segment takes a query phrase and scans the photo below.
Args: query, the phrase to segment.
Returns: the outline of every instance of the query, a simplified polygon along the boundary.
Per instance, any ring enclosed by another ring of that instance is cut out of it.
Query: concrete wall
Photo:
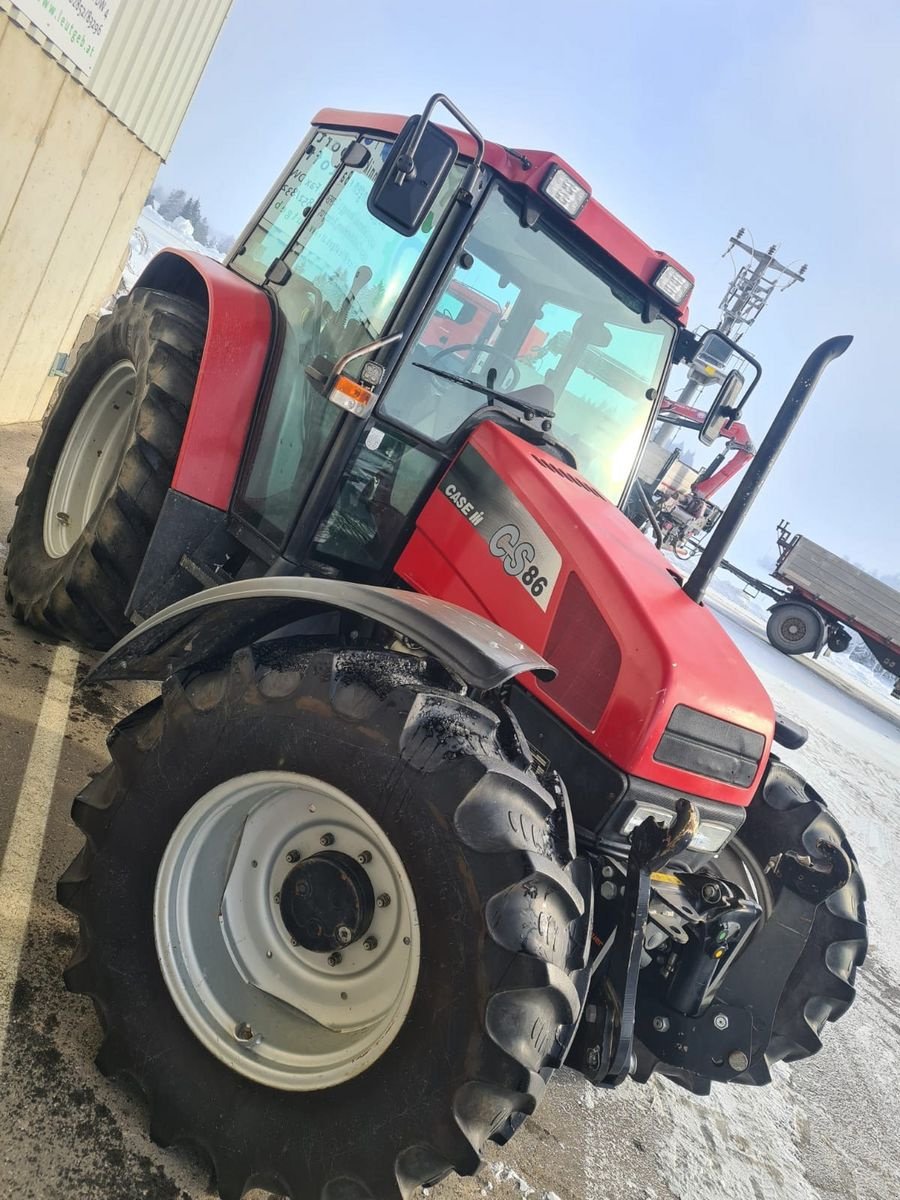
[[[57,351],[70,351],[85,315],[101,305],[118,283],[132,230],[161,160],[18,26],[0,12],[0,425],[41,417],[57,380],[47,376]]]

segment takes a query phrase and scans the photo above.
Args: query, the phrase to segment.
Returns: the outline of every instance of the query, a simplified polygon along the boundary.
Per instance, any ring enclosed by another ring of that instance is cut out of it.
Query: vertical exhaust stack
[[[685,593],[700,604],[710,580],[716,571],[796,423],[818,381],[828,364],[847,350],[853,340],[851,335],[841,335],[826,340],[811,353],[801,369],[768,431],[756,456],[748,468],[733,497],[713,531],[693,571],[684,585]]]

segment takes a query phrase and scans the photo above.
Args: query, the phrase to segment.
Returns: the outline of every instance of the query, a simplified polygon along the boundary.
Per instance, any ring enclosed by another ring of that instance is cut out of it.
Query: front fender
[[[223,656],[302,619],[337,610],[350,612],[373,620],[410,639],[471,687],[490,691],[523,672],[532,671],[542,679],[552,679],[557,672],[543,658],[498,625],[451,603],[416,593],[328,579],[304,577],[265,577],[230,583],[192,595],[161,610],[124,637],[102,659],[88,678],[91,682],[118,678],[163,680],[177,670]]]

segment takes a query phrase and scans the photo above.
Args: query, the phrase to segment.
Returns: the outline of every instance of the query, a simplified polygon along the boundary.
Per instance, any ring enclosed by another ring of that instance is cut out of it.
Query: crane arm
[[[692,492],[704,499],[708,499],[744,468],[755,455],[755,449],[746,426],[739,422],[735,422],[725,427],[728,438],[726,451],[734,451],[733,456],[717,469],[701,477],[692,487]]]

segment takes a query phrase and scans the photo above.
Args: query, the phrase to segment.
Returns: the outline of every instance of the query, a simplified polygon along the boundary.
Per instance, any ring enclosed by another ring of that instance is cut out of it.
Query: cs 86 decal
[[[517,578],[535,598],[541,597],[548,585],[548,578],[541,573],[540,566],[535,562],[536,552],[534,545],[523,539],[520,529],[513,523],[507,523],[500,527],[490,538],[489,547],[492,554],[501,559],[506,573]]]
[[[536,604],[546,612],[561,568],[561,556],[542,528],[474,447],[466,446],[440,485],[444,495],[484,540],[491,555],[500,562],[505,573],[517,580]]]

